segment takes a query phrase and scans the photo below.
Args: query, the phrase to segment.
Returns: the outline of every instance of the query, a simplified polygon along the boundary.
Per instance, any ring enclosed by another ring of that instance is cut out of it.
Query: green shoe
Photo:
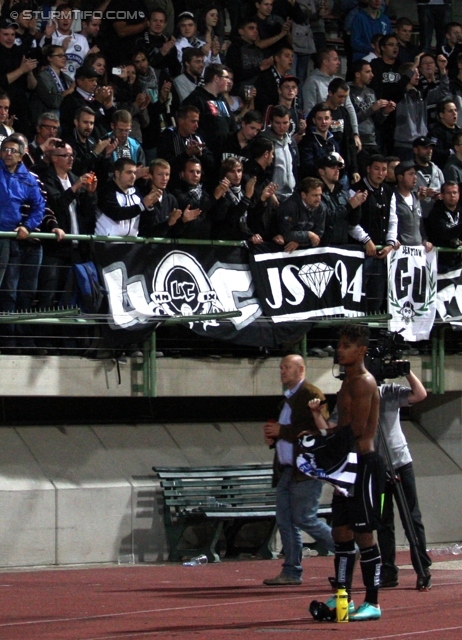
[[[337,596],[335,595],[328,599],[325,603],[325,604],[329,609],[334,610],[336,609],[336,600]],[[355,608],[354,601],[350,601],[348,604],[348,608],[349,616],[355,611]]]
[[[354,612],[349,615],[349,621],[356,621],[377,620],[381,618],[381,610],[379,605],[371,604],[367,602],[363,602]]]

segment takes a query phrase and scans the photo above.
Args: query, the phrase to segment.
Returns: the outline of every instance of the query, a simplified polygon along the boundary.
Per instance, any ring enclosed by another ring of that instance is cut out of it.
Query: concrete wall
[[[131,425],[117,426],[21,427],[0,429],[0,566],[24,566],[85,563],[117,562],[119,556],[134,553],[138,561],[166,560],[167,553],[162,514],[162,497],[150,467],[157,465],[187,466],[269,462],[273,455],[262,442],[260,423],[214,423],[210,424]],[[460,421],[457,435],[456,405],[454,405],[454,430],[447,453],[430,439],[415,423],[405,423],[405,429],[414,456],[420,502],[430,543],[460,541],[462,528],[462,471],[454,460],[461,437]],[[398,543],[404,543],[404,536],[398,524]],[[326,485],[323,501],[329,501],[330,489]]]
[[[38,357],[0,355],[2,374],[0,381],[0,396],[18,396],[26,388],[28,396],[95,397],[142,397],[142,359],[129,359],[127,364],[120,366],[120,381],[116,365],[112,360],[92,361],[77,357],[54,356]],[[157,363],[156,386],[155,393],[159,397],[226,396],[250,396],[281,395],[281,386],[279,380],[279,358],[258,359],[244,358],[223,358],[215,361],[204,358],[158,358]],[[333,360],[329,358],[307,358],[307,369],[310,381],[326,393],[337,393],[340,383],[332,374]],[[445,365],[445,390],[450,391],[460,389],[459,372],[462,366],[462,356],[448,356]],[[412,370],[426,383],[431,383],[431,369],[423,369],[423,363],[430,363],[429,356],[410,357]]]

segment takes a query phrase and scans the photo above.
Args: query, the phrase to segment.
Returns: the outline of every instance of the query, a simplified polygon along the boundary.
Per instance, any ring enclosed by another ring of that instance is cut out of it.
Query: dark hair
[[[453,135],[452,142],[452,144],[453,146],[462,144],[462,131],[459,132]]]
[[[221,77],[226,68],[225,65],[217,63],[212,63],[205,67],[204,76],[204,84],[207,84],[213,81],[213,79],[216,75]]]
[[[10,142],[14,143],[18,145],[20,154],[24,156],[26,144],[25,146],[24,141],[18,134],[13,133],[9,136],[3,139],[1,143],[1,149],[3,149],[6,144],[6,143]]]
[[[242,118],[241,120],[241,124],[249,124],[252,122],[256,122],[261,124],[263,123],[263,119],[262,115],[259,111],[253,110],[249,110],[251,111],[246,112]]]
[[[237,27],[237,31],[239,31],[239,29],[243,29],[249,24],[257,24],[254,16],[249,16],[241,19],[238,23]]]
[[[130,158],[126,157],[122,157],[117,159],[114,164],[114,171],[122,172],[127,165],[136,166],[136,161]]]
[[[320,112],[331,111],[331,109],[327,103],[323,102],[319,103],[317,103],[311,110],[307,118],[307,122],[311,122],[314,117]]]
[[[412,62],[403,62],[405,63],[401,64],[398,71],[401,76],[405,75],[408,71],[414,68],[414,63]]]
[[[74,117],[75,120],[79,120],[81,115],[85,113],[92,116],[96,117],[95,113],[91,107],[84,105],[76,110]]]
[[[334,47],[325,47],[317,52],[316,55],[316,65],[319,69],[320,68],[323,62],[328,59],[331,52],[337,52],[336,48]]]
[[[123,109],[119,109],[112,114],[111,122],[115,125],[120,122],[126,124],[132,124],[132,117],[131,113],[127,110]]]
[[[403,26],[413,26],[413,25],[412,21],[408,18],[403,16],[404,17],[401,17],[397,20],[395,25],[395,29],[398,29],[402,27]]]
[[[387,163],[389,164],[393,162],[399,162],[401,161],[399,157],[397,156],[387,156],[386,159]]]
[[[437,114],[443,113],[445,111],[446,105],[451,103],[455,104],[455,101],[453,97],[449,97],[444,99],[437,103]]]
[[[64,51],[62,45],[55,45],[51,44],[45,46],[42,51],[43,58],[46,60],[50,57],[55,54],[56,50],[60,49]]]
[[[298,189],[299,192],[307,193],[316,189],[323,186],[323,182],[317,178],[311,177],[306,177],[298,183]]]
[[[97,53],[90,53],[85,57],[82,67],[94,69],[93,64],[99,59],[103,59],[105,62],[105,70],[104,74],[99,76],[98,80],[98,84],[105,87],[108,83],[108,64],[107,57],[103,53],[99,52]]]
[[[452,180],[448,180],[443,183],[440,188],[442,194],[443,193],[444,193],[445,188],[448,187],[457,186],[460,193],[460,184],[457,182]]]
[[[167,18],[167,15],[165,10],[159,7],[154,7],[150,12],[149,16],[151,19],[152,14],[155,13],[160,13],[164,15],[165,19]]]
[[[395,34],[393,33],[390,34],[382,35],[379,40],[379,46],[381,51],[385,46],[391,38],[397,39]]]
[[[450,30],[455,27],[461,27],[462,29],[462,24],[458,22],[453,21],[448,23],[444,26],[445,34],[449,33]]]
[[[329,83],[328,88],[328,93],[335,94],[338,90],[349,91],[349,87],[347,83],[341,78],[340,77],[336,77]]]
[[[250,157],[253,159],[257,160],[263,156],[267,152],[274,150],[274,143],[270,139],[263,136],[259,135],[251,142],[248,148]]]
[[[281,55],[284,50],[288,50],[293,52],[293,48],[289,45],[285,44],[287,45],[282,45],[278,48],[274,54],[274,56],[275,58]]]
[[[138,45],[133,51],[132,55],[131,56],[131,61],[134,62],[135,57],[139,55],[140,54],[144,55],[148,61],[149,63],[149,59],[148,54],[146,50],[143,46],[144,45]]]
[[[185,171],[187,164],[199,164],[202,168],[202,163],[200,159],[196,156],[192,156],[190,157],[185,159],[181,166],[181,171]]]
[[[177,112],[177,120],[186,118],[188,113],[192,112],[197,114],[201,114],[198,108],[193,105],[184,104],[182,105],[181,105]]]
[[[240,161],[237,157],[231,156],[230,156],[223,161],[220,168],[220,178],[221,180],[225,176],[227,172],[231,170],[237,165],[241,166],[243,169],[243,164],[241,160]]]
[[[6,99],[10,100],[10,98],[8,94],[2,89],[0,89],[0,100],[2,100]]]
[[[348,338],[351,342],[356,343],[360,346],[364,346],[368,347],[369,345],[370,336],[369,327],[365,325],[350,323],[352,324],[346,324],[341,327],[339,331],[339,336],[340,338],[344,336]]]
[[[74,7],[69,3],[62,3],[55,9],[60,12],[63,11],[73,11],[74,9]]]
[[[352,62],[352,69],[353,75],[354,75],[361,72],[365,66],[370,66],[370,62],[363,59],[359,59]]]
[[[384,155],[380,154],[373,154],[368,158],[366,166],[369,167],[376,162],[383,163],[387,163],[388,165],[388,160]]]
[[[284,117],[289,116],[290,118],[290,110],[286,107],[283,105],[275,105],[271,111],[270,116],[270,121],[272,122],[276,116],[277,117],[284,118]]]
[[[204,58],[204,55],[201,49],[193,47],[185,47],[182,52],[182,64],[184,65],[191,62],[193,58],[200,57]]]
[[[220,10],[218,6],[212,3],[210,3],[202,9],[199,13],[197,17],[197,34],[205,34],[207,30],[206,19],[207,14],[212,10],[216,10],[218,13],[218,21],[216,26],[213,31],[213,34],[216,35],[216,33],[220,31],[221,19],[221,15]]]

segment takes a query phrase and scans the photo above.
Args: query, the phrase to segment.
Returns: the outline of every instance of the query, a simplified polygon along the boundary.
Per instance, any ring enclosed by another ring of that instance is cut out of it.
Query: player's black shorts
[[[356,532],[371,532],[380,528],[382,504],[385,482],[385,467],[381,457],[376,451],[358,456],[358,468],[356,481],[354,485],[352,498],[334,494],[332,504],[332,526],[336,527],[348,525]]]

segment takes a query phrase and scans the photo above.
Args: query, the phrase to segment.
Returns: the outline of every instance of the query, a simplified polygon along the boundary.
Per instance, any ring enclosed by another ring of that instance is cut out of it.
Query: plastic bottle
[[[462,544],[455,543],[455,544],[445,547],[440,547],[427,550],[432,555],[436,556],[449,555],[457,555],[462,554]]]
[[[122,554],[118,556],[118,563],[119,565],[128,564],[134,565],[135,563],[135,555],[133,554]]]
[[[345,588],[341,586],[337,589],[336,604],[336,622],[349,622],[349,611],[348,594]]]
[[[196,566],[207,565],[208,561],[208,559],[206,555],[200,555],[198,556],[193,558],[189,561],[183,563],[183,566]]]

